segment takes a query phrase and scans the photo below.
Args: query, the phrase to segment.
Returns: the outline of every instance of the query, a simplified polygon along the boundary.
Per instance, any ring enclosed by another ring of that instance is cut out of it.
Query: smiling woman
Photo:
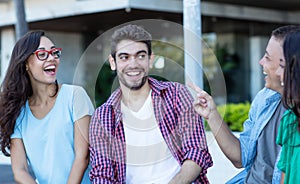
[[[56,76],[60,62],[61,48],[57,48],[51,40],[47,37],[43,31],[32,31],[23,36],[16,44],[13,50],[9,66],[1,88],[0,97],[0,131],[1,150],[7,156],[11,153],[11,162],[15,180],[19,183],[35,183],[36,180],[39,184],[50,183],[89,183],[87,166],[89,162],[88,137],[89,120],[94,108],[87,94],[84,89],[78,86],[62,84],[58,84]],[[32,177],[28,170],[28,162],[29,162],[35,177]]]

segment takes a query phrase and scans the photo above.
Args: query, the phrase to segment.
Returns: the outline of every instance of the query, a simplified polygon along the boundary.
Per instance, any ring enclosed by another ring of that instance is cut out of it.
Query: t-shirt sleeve
[[[16,121],[14,128],[14,131],[12,135],[11,134],[11,139],[16,138],[22,138],[22,132],[21,134],[22,130],[22,122],[20,116],[19,116]]]
[[[74,86],[73,99],[73,116],[74,122],[78,120],[87,115],[92,115],[94,111],[94,107],[89,97],[86,92],[82,87],[76,86],[75,88]]]

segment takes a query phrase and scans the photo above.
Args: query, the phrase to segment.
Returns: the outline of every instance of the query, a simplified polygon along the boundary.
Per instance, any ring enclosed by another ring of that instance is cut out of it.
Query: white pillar
[[[0,81],[2,82],[3,79],[6,73],[8,65],[9,65],[11,54],[16,41],[15,40],[15,34],[14,29],[10,28],[12,29],[2,29],[1,32],[1,69],[1,74]]]
[[[201,15],[200,0],[183,0],[183,15],[184,19],[183,23],[184,27],[184,50],[185,54],[184,58],[185,76],[185,83],[189,83],[191,82],[197,85],[203,89],[203,82],[202,59],[202,41],[201,36],[202,38],[201,29]]]
[[[269,38],[268,37],[254,36],[250,38],[250,85],[250,89],[251,99],[252,101],[258,91],[264,87],[263,75],[262,71],[262,67],[259,63],[260,60],[263,56],[265,52],[266,46]]]

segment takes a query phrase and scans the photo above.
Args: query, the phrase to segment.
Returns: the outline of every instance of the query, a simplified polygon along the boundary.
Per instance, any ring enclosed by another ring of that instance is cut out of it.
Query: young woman
[[[0,133],[1,149],[4,154],[8,156],[10,151],[11,157],[11,162],[15,180],[19,183],[38,183],[42,184],[57,183],[89,183],[87,167],[89,163],[88,138],[89,121],[94,109],[92,104],[87,94],[82,87],[57,83],[56,76],[60,62],[61,48],[57,48],[49,38],[41,31],[32,31],[23,36],[14,47],[6,75],[1,87],[0,98]],[[28,171],[28,162],[34,172],[35,177],[31,176]]]
[[[277,139],[277,144],[282,145],[282,150],[281,154],[280,159],[277,166],[283,172],[282,183],[289,184],[300,183],[300,84],[300,30],[287,36],[283,46],[285,61],[281,59],[279,67],[276,72],[278,76],[280,76],[281,81],[281,85],[284,86],[282,98],[283,103],[287,110],[284,114],[281,120],[280,125],[278,132]]]

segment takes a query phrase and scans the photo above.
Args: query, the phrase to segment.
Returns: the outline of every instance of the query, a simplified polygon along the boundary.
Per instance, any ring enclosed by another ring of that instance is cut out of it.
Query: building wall
[[[101,4],[99,0],[63,0],[65,1],[57,0],[53,0],[49,2],[42,1],[36,0],[24,0],[25,6],[26,18],[28,22],[39,21],[57,18],[86,14],[97,12],[109,11],[121,8],[128,6],[128,0],[101,0]],[[0,3],[0,26],[14,25],[15,21],[15,11],[14,7],[13,0]]]
[[[74,79],[75,71],[77,65],[83,52],[82,41],[82,34],[78,33],[72,33],[56,32],[52,32],[50,31],[46,33],[53,41],[57,47],[61,47],[62,49],[62,56],[60,60],[60,64],[57,77],[59,81],[59,83],[67,83],[72,84]],[[84,66],[80,69],[85,70]]]
[[[46,3],[42,1],[32,0],[25,0],[26,18],[30,25],[35,25],[33,29],[37,29],[42,23],[47,33],[51,35],[56,44],[63,47],[63,55],[61,61],[61,67],[64,70],[59,70],[58,78],[60,82],[69,83],[75,83],[84,84],[86,79],[83,75],[92,69],[92,65],[77,65],[85,49],[89,44],[84,40],[88,37],[98,37],[99,30],[104,31],[118,24],[117,20],[122,19],[123,22],[140,19],[142,17],[157,19],[171,19],[181,14],[183,1],[173,0],[146,0],[142,1],[136,0],[100,0],[84,0],[54,0]],[[217,34],[217,40],[218,44],[227,44],[229,53],[237,54],[240,60],[240,67],[232,73],[233,81],[233,85],[226,86],[229,90],[228,99],[233,102],[240,101],[251,100],[256,92],[262,87],[262,83],[250,83],[255,79],[251,76],[261,76],[260,67],[251,63],[259,58],[262,51],[250,49],[254,36],[262,37],[266,37],[275,26],[287,23],[299,23],[300,20],[296,18],[299,13],[233,5],[203,1],[201,8],[203,23],[202,33],[213,32]],[[15,41],[13,26],[15,22],[15,15],[13,1],[0,1],[1,60],[1,78],[4,76],[12,48]],[[58,31],[57,27],[57,22],[68,20]],[[121,10],[121,16],[115,17],[116,10]],[[259,27],[254,25],[258,22],[262,25],[269,25]],[[266,40],[262,39],[260,45],[265,45]],[[88,23],[90,28],[97,27],[93,30],[86,29]],[[205,23],[205,19],[211,19],[210,23]],[[87,15],[90,22],[85,22]],[[225,19],[231,21],[223,23]],[[181,23],[180,20],[176,19],[177,23]],[[110,47],[107,43],[104,47]],[[94,14],[97,19],[93,20]],[[169,35],[168,31],[163,34]],[[181,64],[183,61],[176,61]],[[85,21],[77,23],[81,20]]]
[[[9,62],[12,50],[15,43],[15,34],[14,29],[10,28],[6,28],[1,30],[1,45],[0,49],[1,53],[1,60],[0,58],[1,64],[1,70],[0,81],[2,81],[4,76],[5,76],[6,72]]]

